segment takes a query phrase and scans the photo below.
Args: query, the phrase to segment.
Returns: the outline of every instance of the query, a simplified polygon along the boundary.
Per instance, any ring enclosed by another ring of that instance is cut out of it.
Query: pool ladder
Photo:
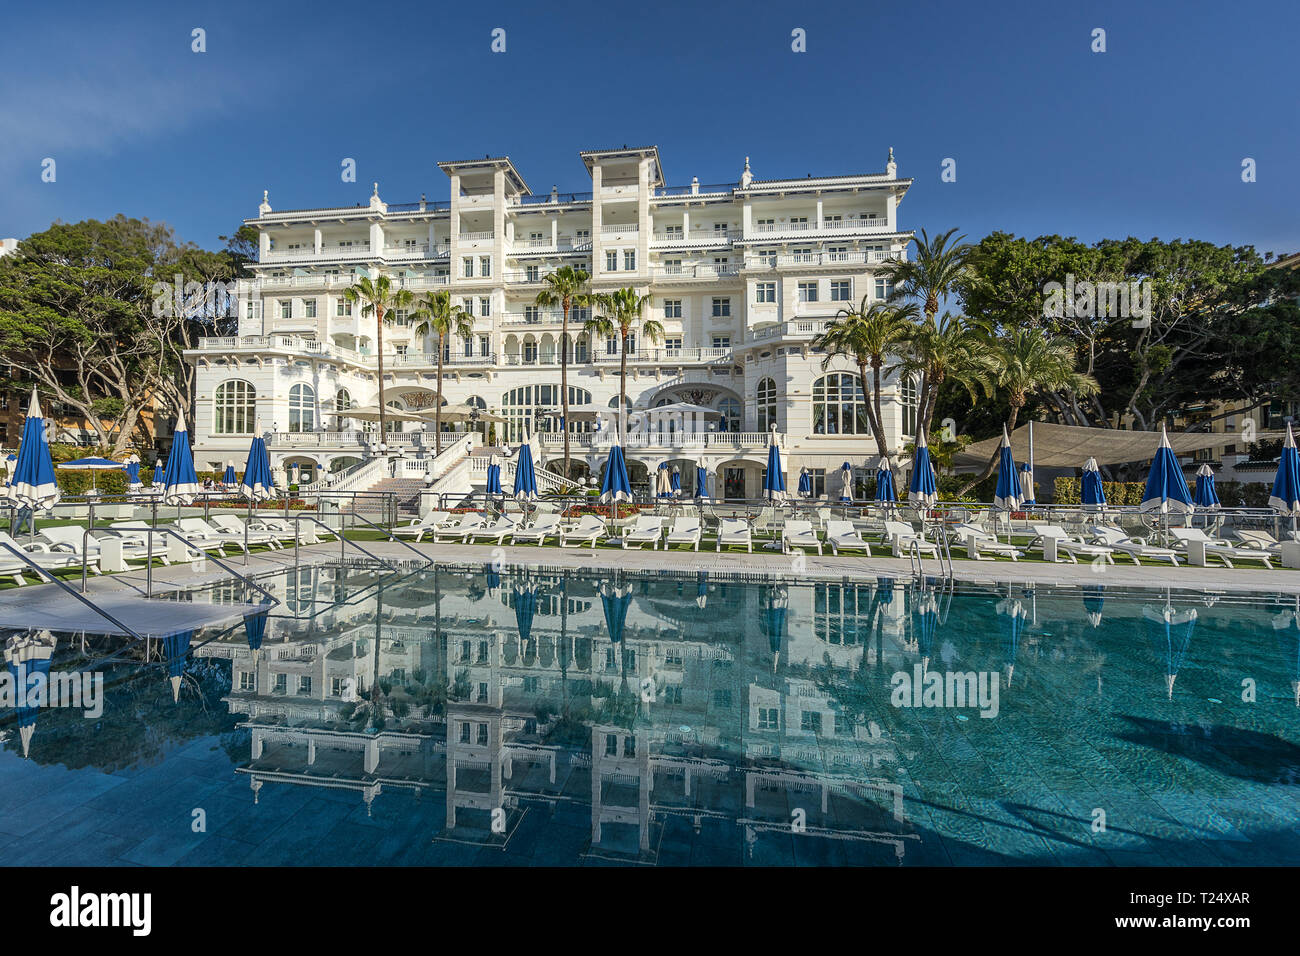
[[[939,567],[939,575],[947,582],[952,582],[954,578],[954,572],[949,539],[940,529],[936,529],[935,541],[936,547],[936,561]],[[906,550],[908,555],[910,572],[918,581],[923,580],[925,576],[922,551],[920,538],[913,538]]]

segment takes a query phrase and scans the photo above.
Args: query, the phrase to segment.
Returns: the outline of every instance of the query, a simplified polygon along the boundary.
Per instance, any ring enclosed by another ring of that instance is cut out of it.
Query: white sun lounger
[[[891,548],[892,554],[896,557],[904,556],[915,545],[922,553],[938,556],[938,548],[936,544],[926,539],[923,534],[919,533],[907,522],[887,520],[884,523],[884,540]]]
[[[593,551],[598,541],[607,536],[608,530],[604,520],[594,514],[583,514],[575,527],[567,529],[562,528],[560,532],[560,546],[565,547],[572,541],[576,541],[579,547],[584,543],[589,544]]]
[[[5,532],[0,531],[0,542],[22,552],[33,563],[45,571],[79,568],[81,564],[80,558],[69,553],[53,551],[48,543],[36,541],[17,541]],[[35,573],[29,565],[13,555],[7,548],[0,548],[0,575],[11,577],[19,587],[26,583],[22,576],[25,573]],[[97,564],[89,564],[95,574],[99,573]]]
[[[702,535],[701,522],[699,516],[683,516],[674,519],[672,527],[665,539],[665,550],[676,544],[693,546],[693,550],[698,551]]]
[[[1201,566],[1207,565],[1209,555],[1217,556],[1226,567],[1233,568],[1233,560],[1256,560],[1262,562],[1266,567],[1271,569],[1273,556],[1268,551],[1253,547],[1234,546],[1225,540],[1211,538],[1200,528],[1169,528],[1170,533],[1175,540],[1175,549],[1187,552],[1189,563]]]
[[[752,553],[752,532],[748,522],[745,518],[723,517],[720,522],[715,551],[721,551],[723,547],[738,546],[745,546],[748,552]]]
[[[244,523],[238,516],[227,514],[211,516],[211,522],[218,531],[238,535],[242,542],[245,531]],[[250,524],[247,529],[247,541],[250,546],[256,544],[263,544],[273,549],[278,549],[282,547],[280,536],[266,529],[256,529]]]
[[[1118,552],[1129,555],[1134,564],[1140,564],[1139,558],[1149,558],[1155,560],[1169,560],[1174,567],[1178,566],[1177,553],[1174,549],[1151,545],[1142,537],[1126,535],[1121,529],[1105,525],[1095,525],[1090,528],[1094,543],[1107,546]]]
[[[964,522],[952,526],[947,531],[972,560],[985,560],[981,553],[1006,556],[1016,562],[1023,553],[1012,544],[999,541],[996,536],[972,523]]]
[[[1268,552],[1272,558],[1281,558],[1281,547],[1282,543],[1267,531],[1254,529],[1239,529],[1234,532],[1238,540],[1246,547]]]
[[[43,528],[39,533],[52,544],[51,550],[57,552],[69,552],[77,557],[75,562],[79,567],[84,539],[86,552],[93,567],[100,556],[100,541],[93,533],[86,536],[84,528],[69,525]],[[122,540],[121,554],[122,560],[147,560],[147,546],[144,542],[133,540]]]
[[[512,534],[519,529],[520,523],[509,517],[503,515],[495,520],[492,524],[483,526],[468,533],[465,538],[464,542],[475,541],[494,541],[498,545],[502,544],[505,537]]]
[[[560,519],[558,514],[548,513],[538,515],[531,526],[525,528],[517,526],[513,532],[511,543],[528,542],[534,542],[540,547],[548,537],[561,538]]]
[[[484,526],[484,519],[482,515],[477,513],[466,513],[453,523],[440,526],[432,531],[434,542],[438,541],[444,538],[459,538],[463,543],[468,535]]]
[[[1036,535],[1026,547],[1031,549],[1037,544],[1041,549],[1045,560],[1054,563],[1060,560],[1059,555],[1063,552],[1071,563],[1076,563],[1079,556],[1091,559],[1103,558],[1106,563],[1114,564],[1113,549],[1109,546],[1085,543],[1080,539],[1072,536],[1058,525],[1039,524],[1032,527]]]
[[[635,519],[634,525],[626,530],[622,538],[622,545],[625,550],[634,545],[638,548],[647,543],[651,544],[653,549],[657,549],[663,534],[663,518],[655,516],[639,515]]]
[[[815,548],[819,556],[822,552],[821,543],[814,532],[810,521],[803,520],[785,521],[781,533],[782,552],[789,554],[792,548]]]
[[[838,554],[841,549],[848,550],[862,550],[867,557],[871,556],[871,549],[869,544],[854,527],[851,521],[843,519],[827,519],[826,524],[826,542],[830,547],[833,554]]]
[[[450,518],[450,513],[443,511],[431,511],[418,520],[412,520],[409,526],[393,528],[392,533],[398,537],[412,537],[417,542],[421,541],[424,534],[435,532],[447,523]]]
[[[180,518],[175,522],[176,528],[190,543],[205,550],[213,549],[212,545],[219,547],[231,546],[240,550],[245,550],[242,534],[237,535],[219,531],[200,518]]]

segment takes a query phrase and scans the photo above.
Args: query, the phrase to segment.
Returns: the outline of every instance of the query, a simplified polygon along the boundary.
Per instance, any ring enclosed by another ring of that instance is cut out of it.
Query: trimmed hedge
[[[1270,484],[1233,481],[1216,481],[1215,488],[1224,507],[1245,507],[1266,508],[1270,490]],[[1108,504],[1134,506],[1140,505],[1145,489],[1145,482],[1102,482]],[[1054,482],[1055,500],[1056,504],[1081,504],[1081,479],[1073,477],[1058,477]],[[1189,488],[1194,488],[1194,484],[1189,481]]]

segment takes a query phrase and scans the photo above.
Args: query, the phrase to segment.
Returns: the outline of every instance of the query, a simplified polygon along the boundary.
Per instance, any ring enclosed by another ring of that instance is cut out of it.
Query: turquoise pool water
[[[1300,630],[1295,599],[1135,590],[936,587],[885,579],[859,584],[729,580],[715,575],[615,575],[457,567],[397,572],[327,564],[261,579],[283,602],[263,621],[141,644],[106,636],[53,634],[52,671],[103,674],[103,713],[53,706],[0,711],[0,861],[9,864],[477,864],[1208,865],[1300,863]],[[244,597],[233,585],[189,592],[184,600],[232,602]]]

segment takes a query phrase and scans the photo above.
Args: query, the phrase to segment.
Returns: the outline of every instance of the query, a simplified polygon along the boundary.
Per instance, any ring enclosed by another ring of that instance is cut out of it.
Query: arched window
[[[215,392],[215,434],[251,434],[255,426],[255,389],[250,383],[240,380],[231,380],[219,384]]]
[[[352,407],[352,400],[349,391],[345,388],[339,388],[336,393],[335,402],[335,408],[337,412],[342,412]]]
[[[561,387],[552,383],[517,387],[502,395],[502,416],[506,418],[505,429],[505,440],[510,442],[523,441],[538,424],[534,416],[536,409],[560,408],[561,404]],[[570,406],[591,404],[591,392],[574,386],[568,386],[568,401]],[[559,431],[558,418],[546,417],[541,420],[540,426],[543,431]],[[589,423],[569,423],[569,430],[573,432],[589,429]]]
[[[903,409],[903,434],[915,437],[917,426],[917,417],[919,405],[919,390],[916,380],[911,378],[902,379],[900,390]]]
[[[776,382],[771,377],[760,380],[756,393],[757,415],[757,427],[760,432],[767,432],[777,423]]]
[[[310,385],[302,384],[296,384],[290,389],[289,398],[289,432],[309,432],[315,430],[315,395],[314,390]]]
[[[866,402],[858,375],[846,373],[832,373],[816,380],[813,385],[813,430],[815,434],[870,434],[870,428],[866,412]]]
[[[741,430],[741,405],[736,399],[728,397],[718,402],[717,409],[724,419],[726,431],[737,432]]]

